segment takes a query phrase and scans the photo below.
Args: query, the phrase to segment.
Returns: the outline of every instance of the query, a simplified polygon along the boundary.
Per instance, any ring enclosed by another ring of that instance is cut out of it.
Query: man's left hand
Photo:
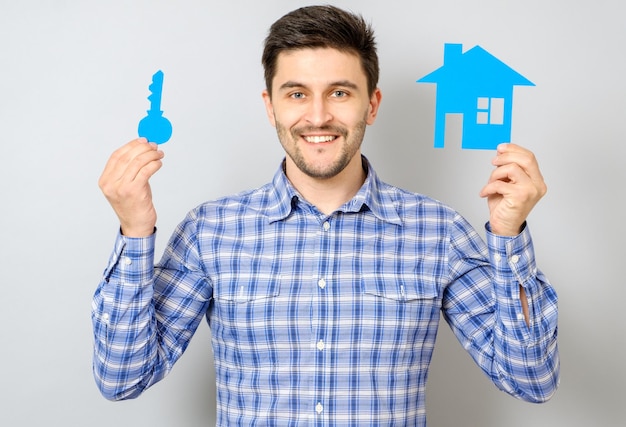
[[[514,236],[520,233],[521,228],[530,212],[539,200],[546,194],[547,188],[540,171],[536,158],[532,152],[515,144],[506,143],[498,145],[496,157],[491,161],[496,168],[492,173],[487,184],[480,192],[480,197],[487,197],[490,214],[490,222],[491,230],[494,234],[506,236]]]

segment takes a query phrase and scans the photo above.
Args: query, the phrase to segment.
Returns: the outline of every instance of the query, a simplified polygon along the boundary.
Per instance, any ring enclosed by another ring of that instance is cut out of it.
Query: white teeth
[[[335,137],[333,136],[307,136],[303,138],[308,142],[312,143],[316,143],[329,142],[335,139]]]

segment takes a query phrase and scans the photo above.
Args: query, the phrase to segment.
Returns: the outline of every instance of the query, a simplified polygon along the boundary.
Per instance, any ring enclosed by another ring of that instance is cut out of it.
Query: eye
[[[332,92],[332,96],[338,98],[342,98],[348,96],[347,92],[346,92],[342,90],[334,90],[336,91]]]
[[[305,97],[304,93],[300,92],[295,92],[291,94],[290,93],[290,97],[294,99],[304,99]]]

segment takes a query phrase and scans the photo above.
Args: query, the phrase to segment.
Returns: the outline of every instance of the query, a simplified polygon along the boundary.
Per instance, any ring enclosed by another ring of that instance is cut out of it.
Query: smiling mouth
[[[327,135],[325,136],[303,136],[303,137],[307,142],[317,144],[321,143],[330,142],[336,139],[337,137],[338,136]]]

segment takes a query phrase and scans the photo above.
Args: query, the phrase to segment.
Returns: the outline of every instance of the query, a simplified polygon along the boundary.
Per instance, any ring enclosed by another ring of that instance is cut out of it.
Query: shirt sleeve
[[[444,292],[443,307],[444,317],[461,343],[475,361],[499,389],[526,401],[538,403],[547,401],[557,389],[559,380],[559,359],[557,341],[557,295],[547,278],[537,267],[530,231],[526,224],[520,235],[513,237],[496,236],[486,225],[487,246],[463,218],[457,217],[451,236],[450,267],[450,283]],[[520,299],[520,285],[524,288],[529,308],[529,324],[526,323]]]
[[[119,234],[115,243],[115,247],[92,300],[92,321],[94,337],[93,371],[96,382],[103,396],[110,400],[122,400],[136,397],[150,386],[164,378],[185,350],[200,321],[206,312],[211,294],[201,270],[190,222],[181,223],[169,242],[161,262],[154,266],[155,235],[145,238],[129,238]]]

